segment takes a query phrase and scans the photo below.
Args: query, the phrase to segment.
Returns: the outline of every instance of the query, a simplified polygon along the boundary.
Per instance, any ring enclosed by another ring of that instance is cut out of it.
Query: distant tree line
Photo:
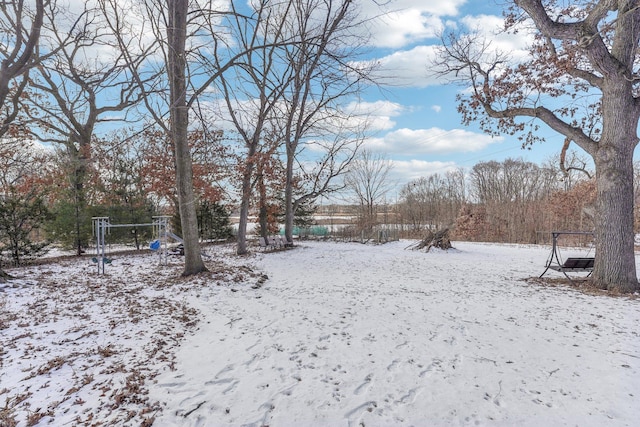
[[[422,231],[428,229],[433,231],[449,227],[456,239],[478,241],[522,243],[539,243],[548,242],[549,232],[556,230],[577,230],[592,231],[594,226],[593,217],[595,198],[595,182],[589,175],[576,171],[563,172],[561,168],[550,163],[540,165],[520,159],[507,159],[503,161],[488,161],[478,163],[467,172],[458,170],[432,175],[412,181],[402,188],[397,209],[404,233],[419,236]]]
[[[453,237],[460,240],[520,243],[549,243],[551,230],[593,231],[595,226],[594,217],[596,211],[595,176],[588,166],[589,162],[574,151],[564,152],[541,164],[532,163],[521,158],[479,162],[469,169],[460,168],[417,178],[403,185],[397,194],[390,194],[394,186],[389,177],[394,164],[383,156],[363,150],[352,164],[345,180],[345,207],[340,208],[341,213],[353,216],[354,222],[342,233],[367,240],[375,239],[381,230],[395,230],[404,238],[422,238],[427,230],[433,232],[449,228]],[[640,165],[635,166],[636,199],[640,200]],[[636,230],[640,230],[640,209],[635,208]]]

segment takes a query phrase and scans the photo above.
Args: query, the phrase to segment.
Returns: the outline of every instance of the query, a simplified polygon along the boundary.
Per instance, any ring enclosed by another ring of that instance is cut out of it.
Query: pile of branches
[[[421,240],[415,244],[408,247],[408,249],[415,250],[425,250],[425,252],[429,252],[432,247],[444,250],[452,249],[453,247],[450,240],[449,233],[449,228],[444,228],[446,229],[434,232],[428,229],[426,236]]]

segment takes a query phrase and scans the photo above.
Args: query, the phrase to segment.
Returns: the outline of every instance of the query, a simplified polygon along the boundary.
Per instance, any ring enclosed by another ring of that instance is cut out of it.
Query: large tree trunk
[[[480,119],[480,126],[487,132],[496,123],[479,118],[480,108],[497,122],[497,130],[520,132],[523,124],[514,118],[525,117],[541,120],[568,139],[572,140],[591,155],[596,165],[597,205],[595,220],[596,246],[597,252],[592,278],[597,286],[614,291],[631,292],[638,289],[634,250],[633,207],[634,203],[632,162],[634,149],[638,142],[638,126],[640,107],[637,96],[638,44],[640,37],[640,11],[637,0],[575,2],[571,20],[557,19],[557,2],[536,0],[516,0],[507,26],[512,30],[521,22],[520,7],[530,17],[540,33],[539,42],[531,46],[532,60],[502,71],[508,60],[498,54],[492,64],[480,65],[489,55],[478,61],[478,52],[487,53],[487,46],[477,42],[476,36],[443,38],[444,50],[443,59],[435,65],[444,67],[444,74],[457,75],[463,70],[471,71],[473,94],[460,102],[459,109],[464,115],[464,123]],[[596,97],[599,91],[601,95],[601,105],[595,104],[582,112],[578,107],[574,114],[575,100],[586,95]],[[533,126],[524,141],[534,141],[539,137]],[[563,88],[557,85],[562,73],[569,79]],[[532,74],[538,76],[536,84],[530,86]],[[545,106],[547,99],[553,102]]]
[[[593,155],[596,167],[597,185],[597,207],[595,219],[596,249],[596,256],[592,278],[599,288],[622,292],[634,292],[638,287],[635,262],[633,209],[634,205],[633,170],[633,153],[637,139],[636,131],[637,121],[630,84],[625,85],[618,81],[605,86],[602,99],[603,107],[603,133],[598,145],[597,152]]]
[[[240,214],[237,239],[237,246],[236,251],[237,255],[244,255],[248,253],[247,240],[247,230],[250,204],[252,193],[252,181],[255,164],[255,156],[258,144],[257,133],[248,146],[247,156],[242,178],[241,190],[242,194],[241,197]]]
[[[595,220],[596,226],[596,256],[592,278],[599,288],[622,292],[634,292],[638,287],[636,272],[634,245],[633,202],[633,177],[632,154],[625,156],[609,156],[605,154],[599,154],[596,159],[597,187],[597,208]],[[598,151],[606,151],[605,146]]]
[[[83,231],[86,224],[89,219],[87,216],[87,209],[86,184],[90,160],[91,160],[91,150],[90,141],[78,141],[79,147],[77,150],[74,142],[69,143],[68,149],[71,154],[73,163],[72,188],[73,200],[75,211],[75,238],[76,255],[81,256],[84,252],[84,248],[89,242],[85,241],[87,237]]]
[[[289,144],[287,144],[286,180],[285,183],[285,238],[289,244],[293,244],[293,236],[294,214],[295,215],[293,197],[293,169],[295,153],[294,149],[290,148]]]
[[[169,12],[168,39],[168,69],[170,88],[170,121],[171,135],[174,146],[176,163],[176,181],[185,255],[185,264],[182,276],[188,276],[207,270],[202,259],[198,231],[195,197],[193,189],[192,162],[188,139],[188,106],[186,100],[186,67],[185,52],[188,0],[167,0]]]
[[[258,218],[260,230],[260,234],[262,238],[267,238],[270,232],[269,227],[268,202],[266,187],[264,181],[264,160],[261,160],[257,166],[257,184],[259,192],[259,211]]]
[[[242,180],[242,192],[240,209],[236,251],[237,255],[244,255],[248,253],[247,242],[246,238],[251,194],[251,180],[253,172],[253,155],[249,155]]]

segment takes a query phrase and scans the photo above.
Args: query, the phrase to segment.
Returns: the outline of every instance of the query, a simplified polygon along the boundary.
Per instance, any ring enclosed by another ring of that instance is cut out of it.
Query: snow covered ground
[[[209,273],[187,279],[179,278],[181,259],[175,258],[168,267],[159,267],[150,254],[116,258],[103,276],[95,276],[95,266],[85,259],[9,271],[22,278],[0,288],[0,425],[102,425],[205,426],[447,426],[451,425],[536,426],[633,426],[640,417],[640,299],[589,294],[564,286],[544,286],[529,279],[541,273],[550,248],[453,242],[457,250],[427,253],[404,250],[412,242],[404,241],[378,246],[343,243],[304,242],[292,250],[234,257],[230,246],[218,246]]]

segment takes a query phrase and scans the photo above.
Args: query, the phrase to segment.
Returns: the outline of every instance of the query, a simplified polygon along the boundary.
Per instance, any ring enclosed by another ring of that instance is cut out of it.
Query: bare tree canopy
[[[29,80],[29,89],[21,98],[21,112],[30,125],[25,129],[41,142],[57,144],[67,154],[71,171],[69,178],[69,195],[75,207],[77,237],[76,247],[78,256],[82,253],[87,243],[80,235],[81,226],[89,222],[89,217],[86,213],[86,186],[92,158],[91,151],[97,127],[102,123],[126,120],[126,110],[140,102],[140,91],[127,73],[131,67],[114,42],[114,38],[106,26],[100,9],[89,1],[77,8],[52,4],[46,8],[42,28],[48,35],[49,53],[46,58],[41,58],[37,67],[31,74]]]
[[[9,130],[9,126],[17,117],[19,110],[19,100],[28,82],[28,71],[35,66],[38,62],[33,59],[39,40],[43,21],[45,0],[35,0],[35,12],[31,18],[31,11],[24,6],[24,0],[17,0],[9,2],[1,2],[0,7],[0,137]],[[23,76],[17,83],[16,78]]]
[[[288,241],[292,241],[294,213],[300,204],[333,190],[331,184],[335,177],[345,172],[363,139],[363,130],[347,124],[352,119],[339,102],[361,93],[363,85],[371,83],[372,63],[353,64],[360,50],[366,43],[366,36],[354,36],[354,30],[363,24],[358,18],[356,4],[350,0],[331,1],[323,0],[294,1],[293,14],[286,31],[298,35],[298,42],[285,51],[285,58],[289,63],[288,81],[278,127],[284,142],[286,159],[285,212],[285,235]],[[309,140],[320,141],[324,155],[313,172],[301,170],[314,177],[313,184],[300,197],[294,198],[294,171],[296,163],[301,164],[299,153]],[[335,135],[333,142],[325,143],[324,136]]]
[[[393,186],[393,182],[389,179],[389,175],[393,168],[393,163],[381,154],[375,154],[368,150],[361,150],[352,163],[345,178],[346,189],[350,192],[357,204],[359,209],[359,220],[361,229],[369,231],[377,224],[377,208],[382,203]]]
[[[473,34],[445,33],[440,59],[435,66],[443,73],[471,87],[459,96],[459,106],[464,122],[478,121],[484,130],[492,134],[505,133],[521,135],[524,146],[541,140],[538,125],[542,122],[586,151],[595,161],[597,182],[596,249],[597,253],[593,279],[597,287],[624,292],[634,292],[638,287],[634,251],[633,210],[633,152],[638,142],[637,130],[640,113],[638,63],[638,42],[640,38],[640,8],[636,0],[563,2],[554,0],[514,0],[507,12],[507,31],[529,31],[532,35],[532,41],[527,58],[513,58],[507,53],[493,50],[490,43]]]
[[[285,232],[288,241],[292,242],[294,212],[300,205],[336,189],[336,177],[344,173],[362,140],[362,118],[355,119],[339,107],[358,93],[367,77],[368,65],[353,65],[365,41],[365,37],[355,34],[354,29],[360,25],[354,3],[349,1],[295,0],[287,2],[259,1],[252,2],[252,12],[249,17],[241,16],[233,4],[232,9],[236,17],[228,28],[236,44],[228,49],[237,54],[237,64],[221,74],[217,82],[224,97],[225,108],[231,122],[246,150],[243,159],[241,185],[241,199],[237,253],[247,253],[246,228],[254,180],[259,183],[268,171],[263,167],[270,157],[279,155],[278,150],[283,149],[285,160],[284,194]],[[306,148],[314,154],[303,160],[301,153]],[[217,62],[222,63],[225,58],[218,58]]]

